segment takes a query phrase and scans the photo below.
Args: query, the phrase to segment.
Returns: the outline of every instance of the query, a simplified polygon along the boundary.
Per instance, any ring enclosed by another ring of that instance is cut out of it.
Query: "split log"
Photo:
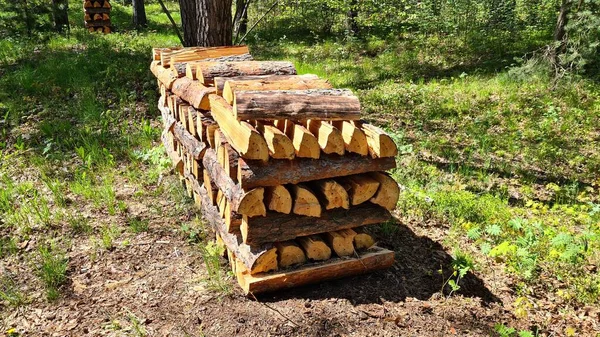
[[[94,20],[101,21],[102,19],[102,15],[100,14],[94,14],[93,19]]]
[[[195,138],[200,139],[199,135],[198,134],[197,126],[198,112],[192,107],[188,105],[186,106],[187,114],[187,119],[188,123],[187,126],[189,131]]]
[[[302,264],[306,262],[306,257],[302,249],[293,241],[287,241],[283,242],[278,242],[273,244],[277,249],[278,260],[278,264],[280,268],[286,268],[295,265]]]
[[[225,77],[214,77],[214,85],[217,91],[216,94],[223,96],[223,92],[224,88],[226,82],[230,80],[241,81],[269,80],[281,80],[286,81],[292,79],[299,78],[303,80],[314,80],[320,78],[316,75],[312,74],[306,74],[302,75],[265,75],[247,76]]]
[[[331,258],[331,250],[324,241],[322,237],[318,235],[310,235],[312,236],[300,237],[296,239],[300,244],[305,252],[307,257],[312,260],[317,261],[322,261]]]
[[[206,169],[204,169],[203,172],[203,185],[206,190],[208,197],[209,195],[210,203],[211,205],[215,205],[216,201],[218,188],[215,185]]]
[[[382,158],[374,159],[353,154],[348,154],[343,156],[331,155],[322,155],[319,160],[315,160],[304,158],[296,158],[293,160],[273,160],[266,163],[257,161],[245,160],[241,158],[238,161],[238,166],[237,181],[245,189],[261,186],[274,186],[286,184],[295,184],[308,181],[331,178],[341,176],[376,171],[385,171],[396,167],[396,163],[394,158]]]
[[[105,0],[103,6],[101,7],[105,8],[109,8],[108,9],[112,8],[112,7],[109,2],[110,1]]]
[[[280,186],[268,187],[265,188],[265,203],[268,209],[279,213],[288,214],[292,211],[292,198],[290,192],[282,185],[278,185]]]
[[[307,186],[300,184],[297,185],[290,185],[289,190],[292,196],[293,200],[293,205],[292,210],[294,214],[303,215],[313,217],[321,217],[322,209],[318,199],[315,195]]]
[[[326,180],[320,180],[309,183],[315,193],[324,204],[326,210],[334,209],[339,208],[349,209],[350,203],[349,195],[342,185],[341,185],[331,178]]]
[[[209,177],[215,184],[225,195],[229,201],[231,206],[231,210],[240,214],[245,215],[250,217],[266,215],[266,209],[264,203],[264,188],[260,187],[252,189],[247,191],[243,190],[239,184],[235,184],[231,178],[226,173],[219,163],[214,149],[207,149],[203,159],[203,165]]]
[[[84,21],[90,21],[92,20],[89,14],[86,13],[84,16]]]
[[[270,244],[251,247],[240,242],[237,235],[233,234],[227,232],[224,221],[219,215],[219,211],[210,201],[209,197],[205,188],[196,181],[192,180],[192,189],[202,198],[202,215],[220,236],[227,247],[236,257],[242,261],[244,266],[250,271],[249,274],[256,274],[273,270],[277,270],[277,249]]]
[[[369,151],[366,135],[357,127],[352,122],[346,121],[334,121],[332,124],[340,131],[344,141],[346,151],[356,153],[362,155],[368,155]]]
[[[350,90],[342,89],[311,89],[309,90],[284,90],[262,91],[244,91],[236,92],[234,100],[234,115],[240,120],[272,120],[281,119],[304,120],[312,119],[325,120],[356,120],[360,118],[360,101]]]
[[[174,76],[170,69],[162,67],[163,66],[158,66],[153,73],[160,82],[164,84],[167,88],[167,89],[171,90],[175,81],[178,79],[176,76]]]
[[[196,78],[202,83],[206,85],[214,85],[214,77],[229,77],[255,75],[296,75],[296,70],[292,62],[284,61],[244,61],[242,62],[201,62],[197,63]]]
[[[256,129],[264,138],[268,147],[270,156],[275,159],[293,159],[295,156],[295,150],[294,146],[289,138],[279,129],[272,125],[264,124],[257,121],[256,120],[255,125]]]
[[[225,83],[222,96],[229,104],[233,104],[235,95],[242,91],[260,91],[283,90],[297,90],[320,89],[331,89],[332,87],[328,80],[322,79],[306,79],[301,76],[290,76],[285,79],[272,78],[253,80],[240,80],[236,78],[232,78]]]
[[[356,250],[364,250],[369,249],[375,245],[375,241],[373,237],[367,233],[361,228],[356,228],[355,231],[357,233],[355,237],[354,238],[354,246]]]
[[[396,145],[389,135],[379,128],[370,124],[359,122],[354,122],[365,134],[367,138],[367,142],[370,154],[373,158],[392,157],[396,156],[398,152]]]
[[[335,259],[330,262],[303,266],[297,269],[286,272],[256,275],[252,275],[243,269],[243,265],[237,272],[238,282],[246,294],[256,294],[274,291],[309,284],[355,275],[361,274],[391,267],[394,262],[394,252],[380,248],[368,252],[355,259]]]
[[[207,147],[204,143],[200,142],[189,133],[180,122],[176,122],[173,128],[174,134],[178,141],[185,147],[187,152],[191,154],[195,159],[202,159],[202,158]]]
[[[388,175],[380,172],[372,172],[368,174],[372,178],[378,181],[380,185],[376,193],[370,200],[373,203],[381,206],[389,210],[393,210],[397,204],[400,192],[400,189],[397,182],[392,178]]]
[[[217,123],[211,118],[202,113],[197,111],[196,126],[197,130],[200,140],[207,144],[211,144],[211,142],[214,138],[214,134],[218,128]]]
[[[354,254],[354,239],[357,233],[351,229],[345,229],[340,231],[328,232],[324,234],[329,244],[333,249],[334,252],[340,257],[346,256],[350,256]]]
[[[274,123],[281,131],[285,133],[292,142],[296,157],[306,158],[319,159],[321,152],[317,138],[302,125],[293,123],[289,120],[278,120]]]
[[[190,130],[190,121],[188,115],[188,109],[189,105],[187,103],[181,102],[183,103],[177,104],[177,109],[179,116],[179,118],[185,128],[191,135],[195,137],[195,136]]]
[[[243,158],[267,161],[269,157],[269,152],[267,144],[264,138],[249,124],[243,121],[241,122],[236,120],[231,113],[231,106],[224,101],[222,97],[213,94],[209,96],[211,107],[211,112],[214,119],[219,125],[228,142],[234,149],[238,151]]]
[[[330,124],[324,121],[316,120],[308,120],[307,123],[307,127],[310,132],[317,137],[318,142],[320,147],[324,153],[329,154],[336,154],[343,155],[345,151],[345,147],[344,140],[340,131],[336,128]]]
[[[390,212],[380,206],[369,203],[365,203],[347,210],[339,208],[322,212],[321,217],[312,217],[300,216],[293,214],[285,214],[272,212],[268,212],[266,217],[259,217],[249,218],[241,229],[243,239],[246,244],[253,245],[269,242],[290,240],[300,236],[304,236],[366,225],[378,224],[387,221],[391,218]]]
[[[378,189],[380,184],[378,181],[370,177],[369,175],[364,174],[362,175],[354,175],[337,179],[337,180],[347,191],[351,201],[351,205],[357,205],[362,203],[368,200],[374,196]]]
[[[178,78],[174,80],[169,88],[173,93],[181,98],[197,109],[206,110],[210,110],[210,104],[208,98],[209,95],[215,92],[214,88],[205,87],[199,81],[193,81],[186,77]]]
[[[96,8],[101,8],[102,6],[100,2],[99,1],[95,1],[93,4],[93,7]]]
[[[84,8],[90,8],[94,7],[92,2],[90,0],[86,0],[84,3]]]
[[[102,15],[102,20],[106,20],[104,21],[110,20],[110,15],[105,13],[103,14]]]
[[[221,47],[201,47],[183,48],[178,50],[161,52],[161,64],[165,67],[172,65],[170,63],[195,61],[210,58],[217,58],[227,56],[249,54],[249,50],[247,46],[225,46]]]
[[[172,114],[175,118],[177,121],[181,121],[180,116],[178,112],[178,108],[177,108],[179,104],[183,103],[183,100],[176,96],[172,95],[171,97],[170,95],[167,101],[167,105]]]

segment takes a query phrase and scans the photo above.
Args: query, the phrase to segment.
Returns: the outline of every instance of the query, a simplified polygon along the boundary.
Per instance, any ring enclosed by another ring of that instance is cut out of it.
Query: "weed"
[[[42,180],[51,192],[53,196],[55,204],[62,207],[66,206],[66,200],[64,190],[64,186],[62,182],[58,179],[52,179],[47,177],[43,175]]]
[[[142,337],[147,336],[147,332],[143,324],[137,316],[131,312],[128,311],[127,317],[131,324],[131,328],[137,337]]]
[[[114,240],[118,238],[120,234],[120,231],[118,227],[114,225],[104,225],[100,230],[102,247],[107,250],[112,250],[114,247]]]
[[[38,274],[45,286],[47,291],[47,296],[49,300],[55,300],[59,295],[59,288],[65,283],[68,261],[65,253],[53,244],[43,245],[38,248],[39,261],[38,270]]]
[[[17,243],[14,237],[13,237],[7,236],[9,237],[4,237],[0,238],[0,258],[14,254],[18,253],[18,248]]]
[[[0,301],[5,302],[6,305],[12,307],[18,307],[26,303],[26,298],[19,289],[17,284],[14,279],[11,275],[7,273],[0,278]]]
[[[200,245],[200,249],[206,268],[208,274],[204,281],[209,289],[220,292],[225,295],[231,294],[233,290],[228,273],[223,270],[221,264],[221,258],[224,252],[223,248],[219,247],[215,242],[211,241],[204,246]]]
[[[205,240],[207,236],[206,231],[206,226],[198,216],[192,222],[182,223],[180,228],[182,232],[187,239],[191,243],[197,243],[201,242]]]
[[[67,221],[71,230],[73,234],[87,234],[91,233],[93,229],[91,225],[89,224],[89,220],[83,216],[78,214],[74,215],[71,214],[67,216]]]
[[[442,287],[442,293],[447,285],[451,288],[448,296],[461,289],[460,282],[467,274],[469,272],[474,270],[474,265],[470,256],[460,251],[456,251],[453,255],[453,257],[451,265],[452,269],[452,273],[450,277],[446,280]],[[440,270],[440,273],[443,274],[443,270]]]
[[[148,225],[149,221],[146,219],[142,219],[139,217],[129,217],[127,221],[128,225],[130,229],[133,233],[139,233],[148,231]]]

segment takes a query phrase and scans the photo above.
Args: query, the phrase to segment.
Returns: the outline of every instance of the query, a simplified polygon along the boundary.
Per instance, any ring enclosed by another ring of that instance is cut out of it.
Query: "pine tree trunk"
[[[139,27],[143,27],[147,26],[147,18],[145,8],[144,0],[134,0],[132,1],[133,9],[133,21],[134,25],[137,29]]]
[[[180,8],[184,33],[185,46],[203,46],[207,47],[218,46],[226,46],[232,44],[232,37],[233,27],[231,7],[232,7],[232,0],[180,0]]]
[[[554,37],[555,45],[551,52],[552,63],[557,66],[559,62],[559,58],[560,54],[564,52],[565,45],[566,43],[565,39],[566,35],[566,27],[568,20],[568,15],[571,9],[572,1],[570,0],[562,0],[560,9],[556,24],[554,33]]]
[[[236,36],[241,36],[245,35],[247,31],[248,11],[250,0],[236,0],[236,10],[234,20],[234,26],[236,30]]]

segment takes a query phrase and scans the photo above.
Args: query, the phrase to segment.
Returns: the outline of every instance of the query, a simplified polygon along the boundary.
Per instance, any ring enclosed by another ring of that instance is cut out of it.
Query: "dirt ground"
[[[455,336],[476,336],[495,335],[494,326],[499,323],[523,328],[552,327],[549,333],[563,331],[568,324],[575,324],[591,332],[598,329],[598,312],[580,310],[580,317],[566,317],[560,313],[560,308],[521,320],[515,318],[512,308],[505,304],[514,302],[511,279],[498,267],[467,275],[459,292],[450,296],[441,293],[442,286],[450,270],[451,256],[442,243],[448,229],[436,224],[398,222],[392,234],[377,227],[372,230],[382,246],[396,251],[396,263],[388,270],[264,295],[257,299],[247,298],[236,287],[233,295],[224,295],[205,288],[206,270],[198,249],[181,234],[180,224],[194,218],[192,207],[171,217],[169,208],[173,206],[166,201],[153,206],[159,210],[150,219],[149,231],[139,234],[123,233],[114,248],[96,253],[88,237],[74,238],[69,255],[68,284],[62,291],[62,297],[55,302],[48,302],[34,277],[22,283],[31,284],[29,296],[34,301],[13,311],[4,310],[3,333],[12,327],[22,336]],[[27,265],[17,257],[2,262],[8,273],[28,275],[22,268]],[[147,203],[157,202],[149,199],[130,203],[130,213],[148,214]],[[172,175],[163,183],[176,185],[177,181]],[[119,197],[127,199],[129,191]],[[165,216],[158,215],[163,209]]]

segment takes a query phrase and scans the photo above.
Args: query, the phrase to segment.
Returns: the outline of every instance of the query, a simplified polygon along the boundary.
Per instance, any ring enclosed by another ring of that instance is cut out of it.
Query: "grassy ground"
[[[282,37],[274,40],[262,31],[249,42],[256,58],[293,60],[302,73],[316,73],[331,80],[335,86],[352,88],[360,95],[367,118],[394,133],[401,151],[394,175],[403,188],[397,211],[401,222],[420,229],[419,235],[440,241],[453,258],[450,271],[440,271],[445,281],[440,287],[441,301],[462,301],[464,276],[475,273],[494,285],[492,290],[509,294],[502,298],[505,313],[496,320],[498,335],[509,336],[516,334],[507,324],[519,330],[562,335],[593,335],[591,321],[597,318],[600,294],[600,155],[598,151],[600,143],[600,84],[591,80],[574,78],[554,84],[539,63],[509,68],[512,59],[506,55],[492,57],[463,42],[410,36],[395,40],[338,41],[332,40],[305,41]],[[177,45],[177,41],[158,5],[148,5],[150,28],[143,32],[129,31],[130,10],[115,4],[113,18],[120,33],[108,35],[90,34],[78,27],[67,38],[48,34],[43,41],[7,38],[0,41],[0,289],[0,309],[7,313],[16,308],[54,307],[77,292],[80,279],[74,267],[80,257],[92,266],[110,261],[116,253],[126,255],[148,236],[192,241],[190,254],[207,262],[198,282],[214,293],[232,293],[231,283],[219,267],[214,246],[193,247],[207,235],[170,171],[169,163],[159,143],[160,123],[156,106],[156,83],[148,69],[150,47]],[[143,324],[132,311],[124,311],[118,325],[131,335],[145,335]],[[376,231],[385,237],[398,231],[395,225],[381,225]],[[512,48],[517,55],[535,46],[514,44]],[[79,6],[71,5],[71,20],[80,20]],[[21,329],[11,320],[1,320],[0,327]]]

